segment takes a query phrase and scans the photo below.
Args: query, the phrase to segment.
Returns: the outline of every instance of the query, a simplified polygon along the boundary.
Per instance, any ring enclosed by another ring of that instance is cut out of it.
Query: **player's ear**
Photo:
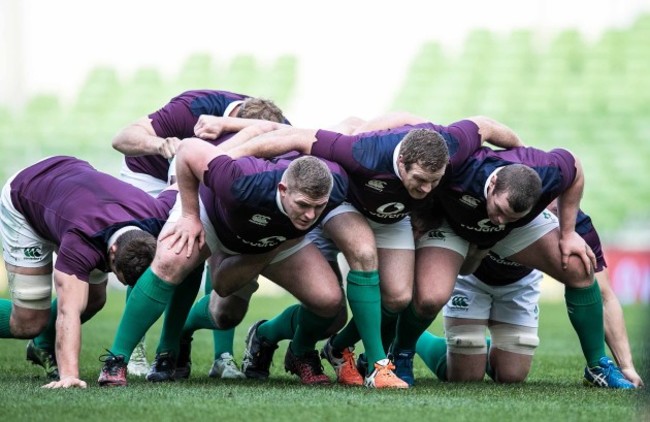
[[[288,189],[287,185],[285,184],[282,181],[278,183],[278,188],[281,193],[286,193],[286,192]]]

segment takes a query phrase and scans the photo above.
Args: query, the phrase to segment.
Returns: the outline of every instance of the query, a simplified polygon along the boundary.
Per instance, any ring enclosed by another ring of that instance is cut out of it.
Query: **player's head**
[[[265,120],[280,123],[284,123],[284,117],[281,109],[270,100],[257,98],[247,98],[239,107],[235,117],[241,118]]]
[[[330,170],[324,162],[315,157],[305,156],[292,161],[286,170],[278,187],[283,208],[296,228],[305,230],[312,226],[320,216],[327,204],[333,185],[333,177]]]
[[[400,146],[398,161],[399,176],[411,197],[421,200],[437,186],[444,175],[449,158],[449,153],[445,140],[438,132],[427,129],[413,129],[403,139]]]
[[[503,167],[490,179],[487,192],[487,212],[491,222],[500,225],[516,221],[527,215],[540,198],[542,190],[542,182],[536,171],[524,164],[512,164]]]
[[[141,230],[130,230],[120,235],[115,242],[110,248],[109,252],[112,269],[119,281],[126,285],[133,286],[139,278],[150,265],[155,255],[157,242],[155,237],[149,233]]]

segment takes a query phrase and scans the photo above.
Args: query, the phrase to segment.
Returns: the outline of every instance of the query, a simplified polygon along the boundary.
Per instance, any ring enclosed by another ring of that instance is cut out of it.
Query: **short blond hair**
[[[291,162],[283,175],[283,181],[286,185],[289,191],[297,191],[306,195],[312,198],[321,198],[330,194],[333,187],[333,177],[329,168],[322,160],[312,156],[304,156],[298,158]]]
[[[246,98],[240,106],[238,111],[236,117],[241,118],[264,120],[280,123],[283,123],[285,120],[281,109],[270,100],[258,98]]]

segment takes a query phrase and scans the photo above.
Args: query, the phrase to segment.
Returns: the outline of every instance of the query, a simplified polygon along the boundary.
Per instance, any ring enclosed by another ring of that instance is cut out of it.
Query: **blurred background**
[[[474,114],[484,114],[511,126],[527,144],[541,148],[565,147],[579,155],[587,175],[582,209],[590,214],[604,242],[614,289],[623,303],[650,302],[650,55],[650,0],[528,0],[428,2],[405,0],[399,2],[330,0],[326,3],[277,1],[215,2],[188,0],[171,5],[150,0],[98,2],[75,0],[0,0],[0,180],[4,181],[13,173],[47,155],[68,154],[88,160],[101,170],[117,175],[122,156],[111,148],[111,139],[123,126],[158,109],[177,94],[190,89],[226,90],[273,99],[297,127],[326,127],[352,114],[367,119],[392,110],[406,110],[443,125]],[[0,270],[0,291],[6,288],[6,279]]]

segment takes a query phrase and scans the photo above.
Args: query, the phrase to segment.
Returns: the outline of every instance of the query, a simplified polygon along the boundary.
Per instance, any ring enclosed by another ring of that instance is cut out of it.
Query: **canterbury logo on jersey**
[[[480,200],[469,195],[464,195],[460,198],[460,202],[462,202],[467,205],[473,208],[475,208],[479,205],[480,201]]]
[[[25,258],[30,259],[38,259],[42,256],[42,252],[40,248],[38,247],[30,247],[24,249],[24,254]]]
[[[450,306],[459,309],[467,309],[469,306],[468,301],[468,297],[463,295],[456,295],[451,298],[449,302]]]
[[[254,214],[249,221],[251,223],[262,226],[266,226],[269,222],[271,218],[271,217],[265,215],[259,214]]]
[[[387,183],[387,182],[379,180],[373,180],[375,179],[367,181],[365,186],[366,186],[370,188],[379,192],[382,192],[385,187],[386,187]]]
[[[505,230],[505,225],[500,225],[496,226],[491,223],[489,219],[483,219],[476,223],[478,226],[469,226],[464,224],[460,224],[463,228],[475,231],[484,233],[489,232],[497,232]]]

